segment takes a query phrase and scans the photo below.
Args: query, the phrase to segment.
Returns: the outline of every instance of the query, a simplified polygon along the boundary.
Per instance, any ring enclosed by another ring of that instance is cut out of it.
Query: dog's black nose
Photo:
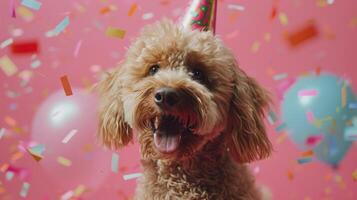
[[[156,91],[154,97],[155,102],[159,107],[164,108],[169,108],[175,106],[179,101],[179,94],[178,90],[172,88],[164,87],[166,88],[161,88]]]

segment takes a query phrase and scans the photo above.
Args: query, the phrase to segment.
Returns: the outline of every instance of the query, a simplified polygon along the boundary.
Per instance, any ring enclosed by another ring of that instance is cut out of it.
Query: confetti
[[[346,92],[346,87],[345,83],[344,83],[341,89],[341,104],[342,108],[346,107],[347,101],[346,95],[347,91]]]
[[[65,144],[69,142],[70,139],[71,141],[71,138],[79,131],[75,129],[71,130],[65,137],[64,139],[63,137],[62,143],[64,143]]]
[[[305,144],[309,146],[315,146],[319,144],[324,138],[324,135],[322,134],[318,135],[314,135],[310,136],[305,140]]]
[[[82,44],[82,40],[81,40],[77,42],[74,53],[74,57],[77,57]]]
[[[8,38],[10,39],[7,39],[0,44],[0,48],[2,49],[8,46],[13,43],[13,38]]]
[[[348,108],[351,109],[357,109],[357,102],[352,102],[354,103],[349,103]]]
[[[302,155],[304,157],[310,157],[314,155],[314,154],[312,150],[307,150],[309,151],[302,152],[301,156]]]
[[[20,196],[25,198],[28,194],[29,188],[30,188],[30,184],[28,182],[24,182],[22,186],[21,190],[19,194],[20,194]]]
[[[347,141],[357,141],[357,128],[355,124],[354,126],[348,127],[345,129],[344,134],[344,139]]]
[[[279,81],[280,80],[284,79],[288,77],[288,74],[286,73],[280,73],[282,74],[277,74],[273,76],[273,80]]]
[[[112,5],[111,5],[104,7],[100,9],[100,14],[106,14],[117,9],[116,6]]]
[[[5,75],[9,76],[13,76],[18,70],[17,71],[17,66],[13,63],[11,59],[5,55],[4,56],[0,58],[0,67],[5,74]]]
[[[16,126],[17,122],[16,124],[16,120],[9,116],[5,116],[4,119],[5,123],[9,125],[11,127],[12,127]]]
[[[277,120],[277,116],[275,112],[273,111],[269,111],[268,114],[268,121],[271,125],[275,124],[275,123]]]
[[[255,41],[252,45],[251,47],[251,51],[254,53],[258,52],[258,51],[260,48],[260,42],[259,41]]]
[[[126,31],[118,28],[112,27],[108,27],[106,31],[106,35],[112,37],[116,37],[122,39],[124,38]]]
[[[5,134],[5,129],[4,128],[0,128],[0,139],[2,139],[2,138]]]
[[[142,15],[142,19],[145,20],[147,20],[153,18],[154,14],[152,13],[146,13]]]
[[[318,93],[318,91],[314,89],[309,89],[311,90],[302,90],[298,91],[298,95],[299,97],[308,96],[316,96]]]
[[[22,0],[21,4],[25,6],[34,10],[39,10],[42,4],[42,3],[35,0]]]
[[[308,112],[307,110],[306,115],[308,122],[313,123],[315,119],[313,112],[309,111]]]
[[[80,185],[75,188],[73,196],[78,197],[86,190],[86,187],[84,185]]]
[[[41,61],[40,60],[36,60],[31,63],[31,68],[33,68],[34,69],[39,67],[40,65],[41,67]]]
[[[282,25],[286,26],[288,23],[288,19],[286,14],[282,12],[280,12],[279,15],[279,20]]]
[[[13,54],[27,54],[38,53],[39,51],[39,47],[37,41],[23,41],[19,42],[14,42],[11,46],[11,50]]]
[[[289,136],[285,133],[281,134],[276,140],[276,143],[279,144],[280,144],[285,141],[288,137]]]
[[[136,12],[137,8],[138,7],[136,3],[132,4],[132,5],[129,10],[128,13],[129,18],[131,16]]]
[[[277,14],[277,7],[275,6],[273,6],[271,11],[270,18],[271,20],[275,19],[275,18]]]
[[[68,159],[61,156],[60,156],[58,157],[57,158],[57,162],[62,165],[67,167],[71,166],[72,162]]]
[[[357,181],[357,169],[355,169],[352,174],[352,177],[354,181]]]
[[[277,128],[276,126],[276,130],[275,128],[276,132],[278,132],[278,133],[286,129],[286,127],[287,127],[285,123],[280,124]]]
[[[123,178],[126,182],[128,180],[137,178],[142,176],[142,173],[131,173],[133,174],[129,174],[123,175]]]
[[[115,153],[112,154],[111,166],[111,170],[116,173],[118,172],[118,165],[119,159],[119,155]]]
[[[66,96],[70,96],[74,93],[72,93],[72,89],[67,76],[65,76],[67,75],[63,76],[60,78],[64,91],[66,95]]]
[[[304,164],[308,163],[312,161],[312,158],[310,157],[303,157],[305,158],[301,158],[297,159],[297,162],[300,164]]]
[[[17,7],[16,11],[20,16],[23,19],[28,22],[32,21],[34,18],[34,14],[31,12],[32,11],[23,6],[18,6],[20,7]]]
[[[22,158],[23,157],[23,153],[19,151],[15,152],[17,153],[12,154],[11,159],[9,159],[13,162],[14,162]]]
[[[13,178],[15,174],[13,174],[15,173],[11,171],[7,171],[5,175],[5,177],[7,181],[11,181]]]
[[[36,161],[39,161],[44,158],[43,157],[42,155],[45,150],[45,146],[43,144],[40,144],[27,148],[27,150],[30,154]]]
[[[244,11],[245,9],[245,7],[241,5],[237,4],[228,4],[228,9],[233,10],[240,11]]]
[[[10,13],[11,17],[16,18],[16,13],[14,0],[11,0],[10,7]]]
[[[71,189],[70,191],[68,191],[61,196],[60,200],[68,200],[72,199],[73,195],[74,197],[74,193]]]
[[[65,28],[69,25],[70,21],[68,16],[66,16],[55,28],[53,31],[54,36],[57,36],[58,35],[65,30]]]
[[[294,47],[295,47],[315,37],[317,37],[318,33],[317,29],[314,24],[309,24],[305,26],[294,32],[288,34],[287,38],[290,45]]]

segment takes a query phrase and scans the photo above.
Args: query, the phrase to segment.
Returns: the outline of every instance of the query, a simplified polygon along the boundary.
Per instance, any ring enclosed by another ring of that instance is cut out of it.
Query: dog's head
[[[221,41],[210,32],[186,31],[169,21],[165,20],[146,27],[130,47],[124,61],[119,68],[98,85],[102,98],[100,112],[100,127],[99,134],[104,144],[109,147],[114,149],[124,146],[132,140],[133,136],[132,129],[138,130],[138,137],[143,158],[152,159],[182,159],[192,156],[208,142],[221,134],[225,134],[225,147],[234,155],[235,159],[241,162],[246,162],[266,157],[271,152],[271,145],[265,133],[264,124],[262,120],[264,108],[268,103],[268,97],[263,89],[251,78],[238,68],[234,57],[228,49],[224,47]]]

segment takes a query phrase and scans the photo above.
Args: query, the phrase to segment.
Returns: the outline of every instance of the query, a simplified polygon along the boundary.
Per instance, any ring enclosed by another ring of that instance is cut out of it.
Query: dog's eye
[[[204,81],[204,75],[202,71],[197,69],[194,69],[190,74],[192,78],[193,79],[199,81]]]
[[[156,65],[151,66],[149,70],[149,75],[153,76],[155,74],[159,71],[160,66],[156,64]]]

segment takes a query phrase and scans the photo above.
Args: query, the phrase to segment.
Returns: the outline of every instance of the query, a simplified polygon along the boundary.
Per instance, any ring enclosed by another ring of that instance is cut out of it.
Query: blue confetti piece
[[[55,28],[53,31],[56,36],[60,34],[69,24],[70,23],[69,18],[67,15]]]
[[[7,171],[5,177],[6,175],[6,180],[9,181],[11,181],[12,180],[14,176],[14,172],[10,171]]]
[[[116,173],[118,173],[118,169],[119,155],[115,153],[112,154],[111,166],[111,170]]]
[[[42,3],[35,0],[22,0],[21,4],[25,6],[34,10],[39,10],[42,4]]]
[[[29,148],[29,150],[33,153],[34,153],[38,155],[42,155],[42,154],[45,150],[45,145],[41,144],[39,144],[37,145]]]
[[[301,158],[297,159],[297,162],[300,164],[304,164],[308,163],[312,161],[312,157],[303,157],[305,158]]]
[[[28,193],[30,186],[31,185],[27,182],[24,182],[21,189],[20,193],[19,193],[21,197],[26,197]]]
[[[351,109],[357,109],[357,102],[352,102],[354,103],[349,103],[348,108]]]
[[[269,111],[268,116],[268,120],[271,125],[275,124],[275,123],[277,120],[277,116],[275,112],[271,111]]]
[[[345,129],[344,135],[344,139],[347,141],[357,141],[357,127],[353,126],[351,127],[349,127]]]
[[[281,124],[277,127],[275,128],[276,132],[280,132],[286,129],[286,125],[287,124],[283,123]]]

